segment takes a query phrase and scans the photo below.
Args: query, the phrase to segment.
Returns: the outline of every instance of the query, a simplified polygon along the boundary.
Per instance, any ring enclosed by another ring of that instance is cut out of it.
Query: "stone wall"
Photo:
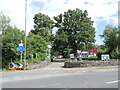
[[[38,62],[33,62],[27,63],[27,68],[30,69],[34,69],[46,66],[47,65],[51,62],[48,61],[42,61]]]
[[[68,61],[64,62],[64,67],[67,68],[80,67],[85,67],[98,66],[113,66],[118,65],[118,60],[112,60],[108,61],[78,61],[76,62],[72,61]]]

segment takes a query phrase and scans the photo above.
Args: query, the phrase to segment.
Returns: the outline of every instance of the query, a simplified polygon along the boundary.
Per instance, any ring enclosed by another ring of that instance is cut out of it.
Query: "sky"
[[[79,8],[81,10],[87,10],[88,14],[88,17],[91,17],[92,21],[94,21],[93,27],[95,28],[96,34],[96,38],[95,36],[96,42],[95,44],[99,45],[103,44],[103,39],[98,36],[102,34],[103,34],[103,30],[105,29],[105,26],[110,25],[117,27],[118,27],[118,4],[119,0],[27,0],[27,34],[29,33],[32,28],[33,30],[34,21],[33,23],[33,18],[35,14],[39,13],[39,12],[49,16],[50,16],[52,20],[54,15],[55,16],[56,16],[62,13],[63,13],[69,9],[75,10],[73,9]],[[20,29],[23,30],[25,29],[25,4],[26,0],[0,0],[0,12],[4,13],[3,14],[11,19],[11,25],[16,26]],[[57,29],[55,28],[54,28],[53,31],[54,34]]]

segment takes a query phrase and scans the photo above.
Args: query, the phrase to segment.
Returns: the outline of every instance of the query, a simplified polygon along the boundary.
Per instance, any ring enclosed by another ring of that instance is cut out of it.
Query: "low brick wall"
[[[51,62],[45,61],[41,61],[39,62],[33,62],[27,63],[27,68],[30,69],[34,69],[38,68],[43,67],[49,64]]]
[[[85,67],[98,66],[113,66],[118,65],[118,61],[116,60],[112,60],[108,61],[79,61],[75,62],[71,61],[72,62],[68,61],[64,62],[64,67],[67,68],[80,67]]]

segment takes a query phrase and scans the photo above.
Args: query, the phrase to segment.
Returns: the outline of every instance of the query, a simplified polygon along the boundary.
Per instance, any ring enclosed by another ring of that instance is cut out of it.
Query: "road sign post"
[[[21,53],[20,56],[20,62],[22,62],[22,52],[19,53]]]
[[[18,51],[20,51],[20,60],[22,63],[22,52],[26,50],[25,49],[22,43],[22,39],[21,42],[18,47],[17,50]]]

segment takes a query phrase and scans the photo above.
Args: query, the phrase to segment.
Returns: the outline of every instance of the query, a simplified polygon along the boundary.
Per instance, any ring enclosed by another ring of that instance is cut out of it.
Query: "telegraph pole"
[[[25,0],[25,29],[24,42],[25,47],[24,56],[24,71],[26,68],[26,22],[27,18],[26,20],[27,12],[27,0]]]
[[[22,51],[20,51],[20,62],[22,62]],[[22,39],[20,44],[23,45],[22,43]],[[19,46],[20,46],[20,45],[19,44]]]

